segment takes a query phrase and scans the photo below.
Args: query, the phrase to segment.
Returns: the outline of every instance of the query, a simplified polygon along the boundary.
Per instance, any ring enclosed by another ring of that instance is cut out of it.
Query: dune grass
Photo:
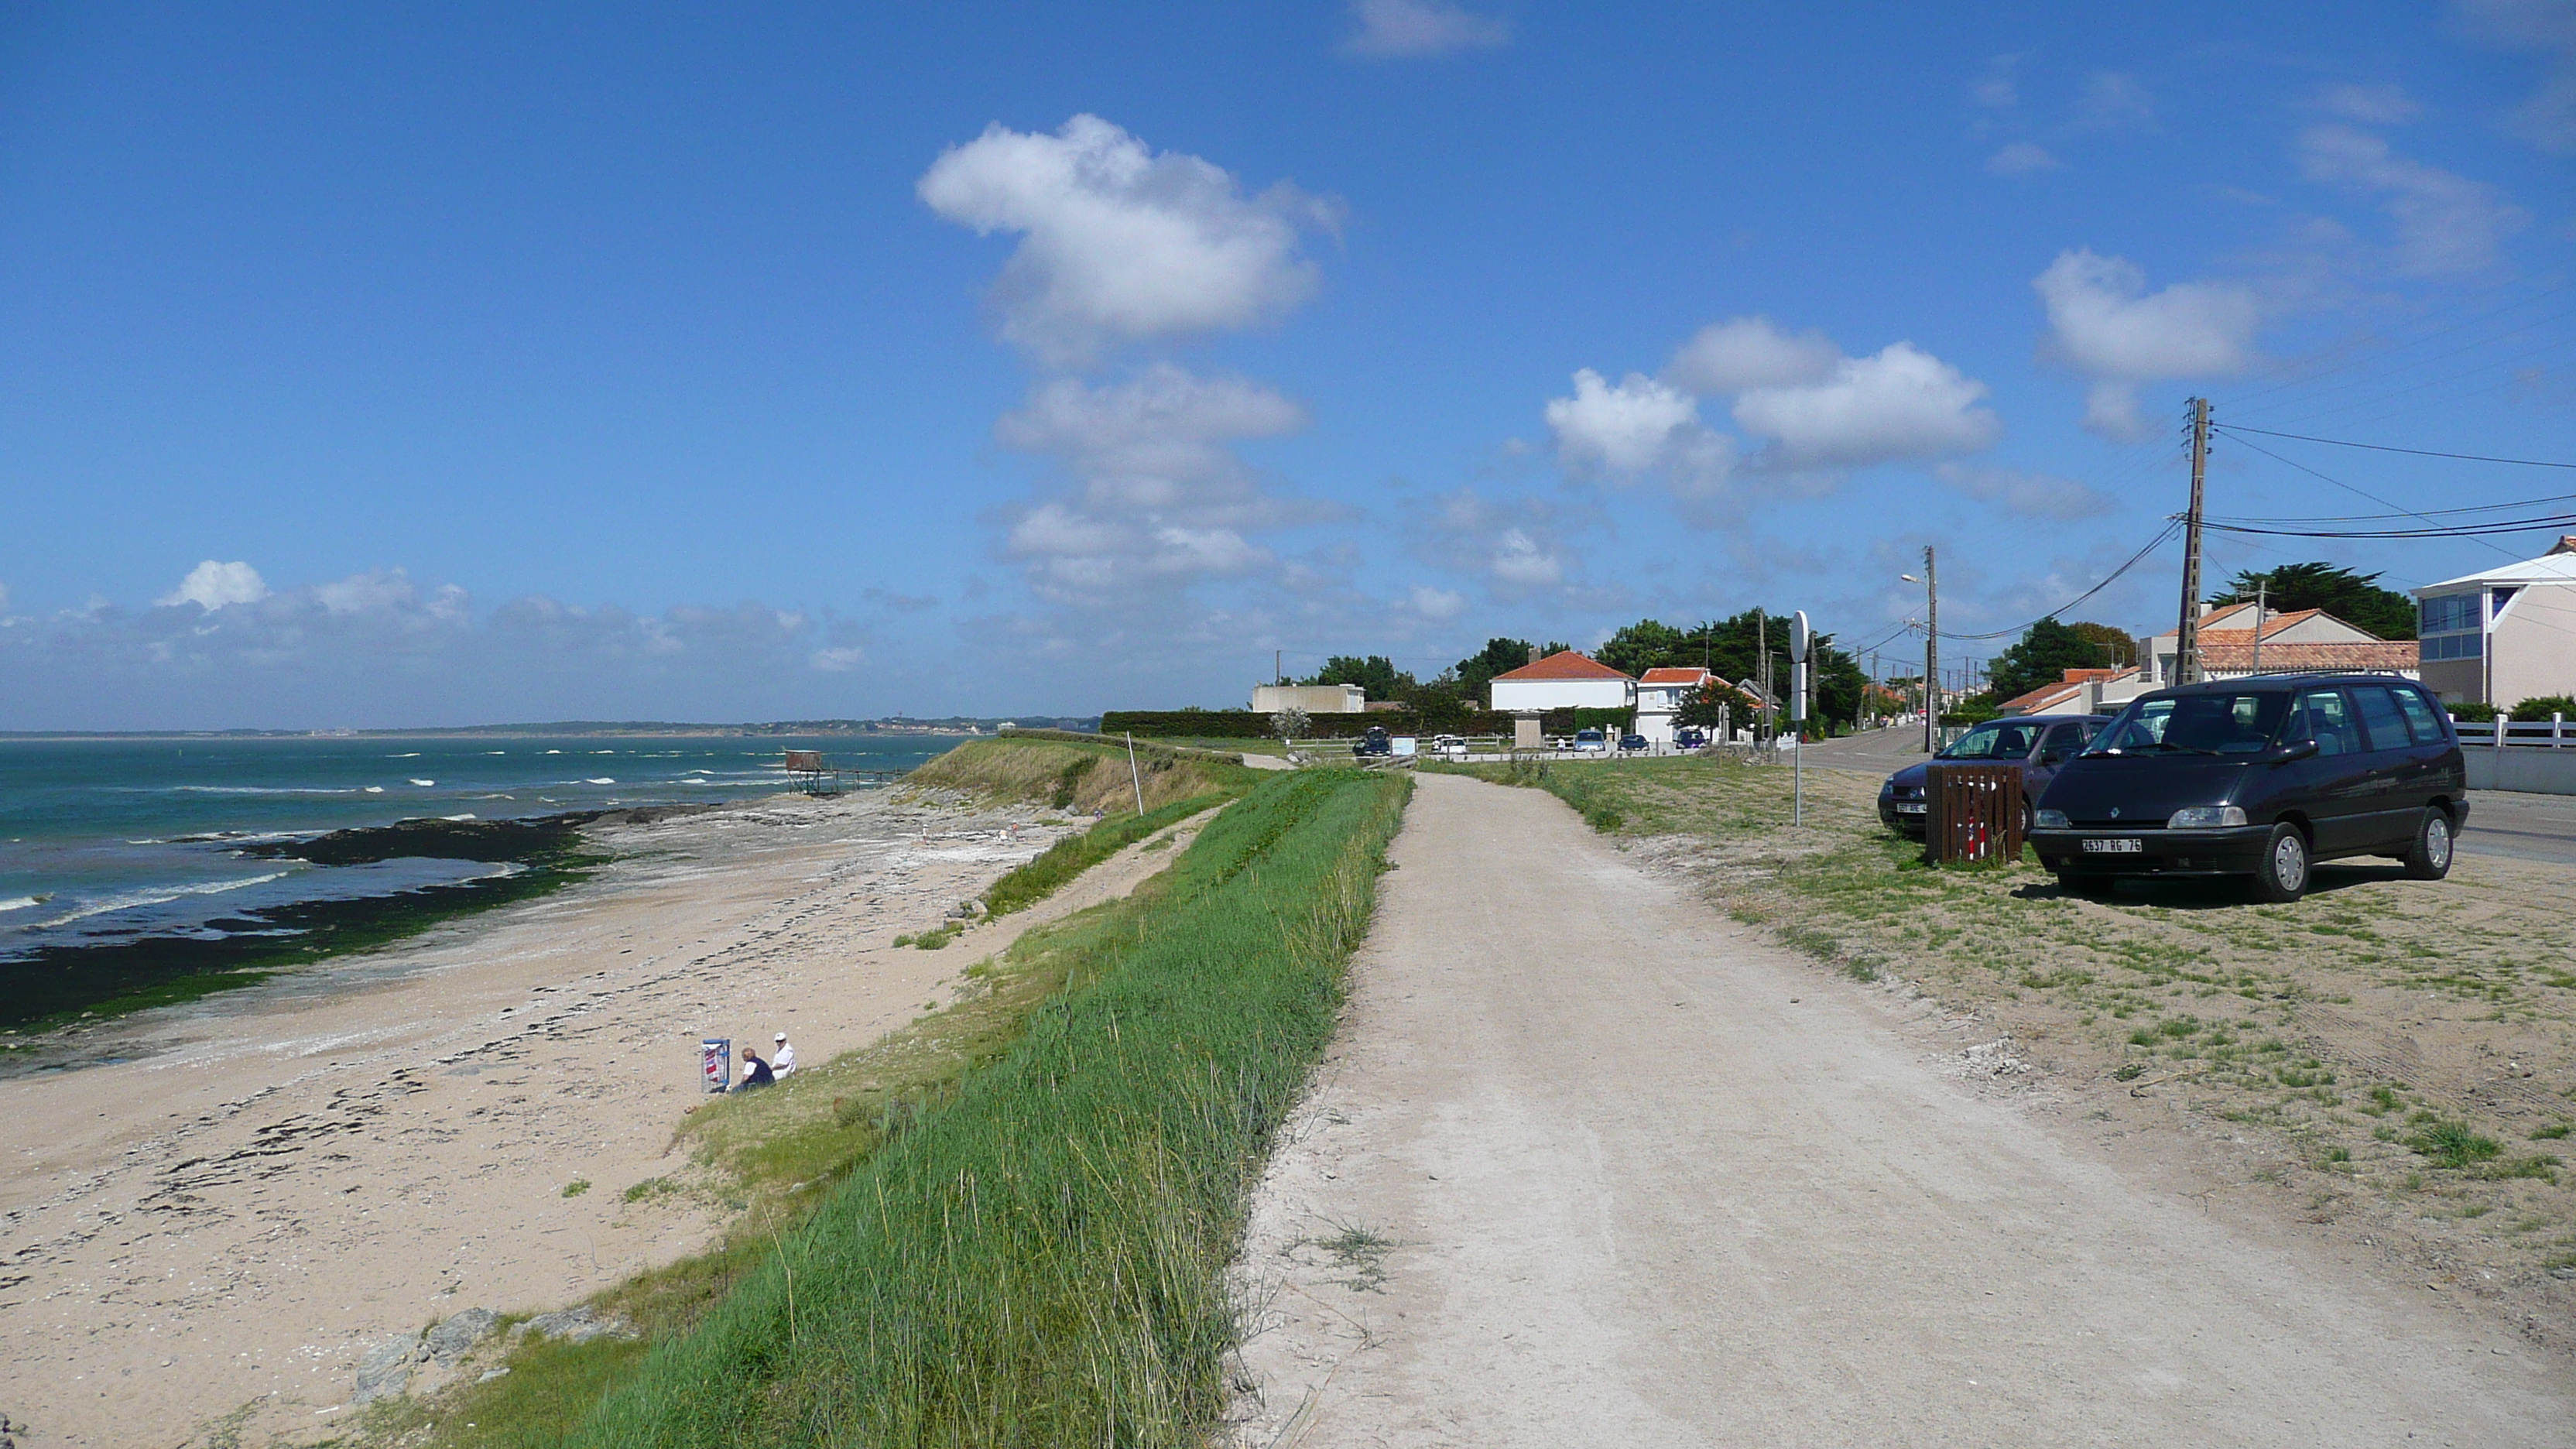
[[[1034,1012],[1026,1036],[881,1146],[691,1333],[657,1346],[570,1441],[586,1445],[879,1444],[1204,1444],[1223,1406],[1221,1360],[1235,1333],[1222,1275],[1240,1236],[1245,1199],[1276,1129],[1331,1032],[1345,959],[1366,928],[1376,877],[1408,787],[1400,780],[1328,770],[1268,779],[1203,829],[1142,915],[1062,948],[1089,958],[1076,986]]]
[[[905,777],[906,787],[956,790],[988,803],[1015,802],[1110,816],[1137,813],[1136,795],[1141,785],[1145,814],[1198,795],[1236,795],[1249,788],[1257,773],[1228,758],[1137,741],[1133,774],[1124,742],[1050,731],[1041,738],[1023,734],[972,741],[921,765]]]
[[[1082,834],[1059,840],[1045,852],[1001,877],[983,896],[988,916],[1006,915],[1038,903],[1093,866],[1158,831],[1225,802],[1236,792],[1212,793],[1180,799],[1143,815],[1111,816]]]

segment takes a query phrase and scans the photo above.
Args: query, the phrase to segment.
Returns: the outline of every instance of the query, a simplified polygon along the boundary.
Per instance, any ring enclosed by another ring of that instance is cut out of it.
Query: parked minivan
[[[2455,838],[2468,816],[2464,760],[2445,710],[2418,685],[2388,675],[2253,676],[2162,691],[2133,700],[2084,752],[2065,764],[2037,801],[2030,839],[2042,862],[2071,890],[2094,890],[2121,876],[2244,876],[2263,901],[2290,902],[2306,891],[2313,861],[2373,854],[2403,861],[2408,877],[2433,881],[2448,874]]]

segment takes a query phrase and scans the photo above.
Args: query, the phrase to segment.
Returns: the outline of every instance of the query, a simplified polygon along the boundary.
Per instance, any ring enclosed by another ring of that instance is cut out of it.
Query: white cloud
[[[1999,505],[2012,513],[2067,522],[2115,512],[2116,504],[2108,495],[2079,481],[2000,468],[1944,463],[1934,470],[1943,481],[1971,497]]]
[[[2089,78],[2076,112],[2076,123],[2084,128],[2107,130],[2134,130],[2150,126],[2154,118],[2153,104],[2145,88],[2132,77],[2116,72],[2100,72]]]
[[[2367,85],[2354,83],[2338,83],[2323,88],[2308,99],[2310,107],[2358,123],[2387,125],[2402,124],[2419,117],[2422,109],[2400,85],[2392,84]]]
[[[2032,142],[2016,142],[2005,145],[1984,162],[1984,169],[1991,174],[2008,177],[2026,176],[2062,168],[2064,163],[2044,148]]]
[[[1465,596],[1458,592],[1425,585],[1415,587],[1406,600],[1413,610],[1428,619],[1439,621],[1452,619],[1464,611],[1466,604]]]
[[[1373,59],[1438,56],[1466,49],[1499,47],[1508,43],[1512,33],[1510,22],[1502,18],[1478,14],[1448,0],[1354,0],[1350,8],[1360,27],[1344,44],[1345,53]]]
[[[1543,417],[1555,436],[1560,460],[1571,474],[1622,483],[1657,478],[1684,501],[1711,502],[1723,495],[1735,464],[1735,441],[1706,427],[1699,419],[1696,399],[1672,385],[1633,372],[1614,386],[1588,367],[1574,374],[1575,396],[1549,400]]]
[[[2297,147],[2301,168],[2308,179],[2338,184],[2379,196],[2396,225],[2398,268],[2410,274],[2429,275],[2479,270],[2495,263],[2501,239],[2528,223],[2528,213],[2500,199],[2493,187],[2395,154],[2383,139],[2342,125],[2319,125],[2302,133]]]
[[[2057,352],[2093,380],[2085,426],[2118,439],[2140,437],[2143,425],[2137,414],[2136,385],[2145,382],[2199,376],[2230,376],[2246,367],[2262,311],[2251,289],[2223,283],[2178,283],[2148,295],[2142,270],[2124,259],[2081,250],[2063,252],[2032,284],[2044,302]]]
[[[938,215],[986,234],[1006,230],[1022,238],[994,287],[1005,338],[1051,364],[1084,363],[1115,343],[1250,327],[1285,313],[1313,293],[1317,269],[1298,254],[1300,225],[1334,225],[1337,207],[1283,185],[1247,199],[1229,172],[1193,155],[1151,152],[1143,142],[1113,123],[1077,114],[1053,135],[1015,132],[995,123],[978,140],[945,151],[917,183],[918,196]]]
[[[1022,511],[1009,529],[1004,552],[1028,565],[1032,587],[1057,602],[1097,603],[1202,577],[1237,576],[1266,568],[1274,557],[1245,533],[1319,520],[1324,509],[1270,494],[1231,444],[1293,432],[1305,424],[1305,410],[1274,390],[1242,378],[1201,376],[1170,364],[1156,364],[1119,383],[1098,386],[1061,378],[1035,387],[1026,406],[1000,420],[996,434],[1009,447],[1056,460],[1082,488],[1075,500],[1046,502]]]
[[[240,604],[255,603],[269,596],[270,591],[255,569],[246,562],[224,562],[208,559],[196,566],[173,591],[155,602],[165,607],[192,603],[209,612]]]
[[[1495,577],[1505,583],[1527,587],[1541,587],[1555,584],[1562,579],[1564,571],[1561,560],[1554,554],[1545,550],[1524,531],[1514,528],[1505,531],[1499,539],[1490,566]]]
[[[1869,357],[1842,359],[1827,379],[1808,384],[1753,389],[1736,398],[1732,416],[1747,432],[1770,439],[1781,463],[1794,468],[1855,468],[1904,459],[1938,456],[1987,448],[2001,435],[2001,420],[1989,409],[1977,405],[1990,389],[1908,342],[1897,342]]]
[[[1844,355],[1822,332],[1812,330],[1793,336],[1782,331],[1766,317],[1756,315],[1705,326],[1677,351],[1666,370],[1666,376],[1682,387],[1703,396],[1729,394],[1752,388],[1816,382],[1829,377]]]
[[[2549,66],[2540,89],[2512,111],[2509,128],[2535,147],[2554,155],[2576,155],[2576,7],[2565,0],[2458,0],[2458,9],[2474,34],[2508,47],[2541,52]]]
[[[810,666],[819,671],[838,673],[854,670],[867,659],[867,651],[857,646],[835,646],[814,651],[809,657]]]

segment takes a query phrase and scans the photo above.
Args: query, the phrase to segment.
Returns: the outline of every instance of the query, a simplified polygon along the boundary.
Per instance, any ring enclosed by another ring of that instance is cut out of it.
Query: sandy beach
[[[942,952],[893,947],[1068,831],[1030,811],[941,808],[887,792],[814,801],[792,796],[595,832],[616,862],[564,892],[241,992],[99,1026],[73,1039],[73,1062],[0,1081],[0,1400],[24,1447],[309,1442],[346,1423],[364,1350],[471,1306],[523,1313],[552,1310],[707,1245],[721,1224],[703,1194],[623,1197],[629,1186],[686,1168],[674,1131],[701,1096],[694,1053],[702,1034],[761,1044],[785,1030],[807,1065],[869,1042],[942,1001],[965,968],[1032,926],[1131,886],[1162,858],[1119,857],[1039,908],[976,928]]]

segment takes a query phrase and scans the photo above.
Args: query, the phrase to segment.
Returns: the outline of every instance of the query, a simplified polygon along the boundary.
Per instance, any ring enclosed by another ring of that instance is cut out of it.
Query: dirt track
[[[2180,1173],[2143,1177],[1963,1080],[1911,1037],[1882,992],[1826,978],[1633,865],[1548,794],[1426,776],[1395,850],[1376,932],[1355,965],[1353,1007],[1322,1082],[1260,1191],[1243,1279],[1268,1306],[1247,1360],[1241,1443],[1268,1445],[1727,1444],[2560,1445],[2576,1419],[2576,1372],[2424,1286],[2376,1281],[2317,1242],[2211,1218]]]

